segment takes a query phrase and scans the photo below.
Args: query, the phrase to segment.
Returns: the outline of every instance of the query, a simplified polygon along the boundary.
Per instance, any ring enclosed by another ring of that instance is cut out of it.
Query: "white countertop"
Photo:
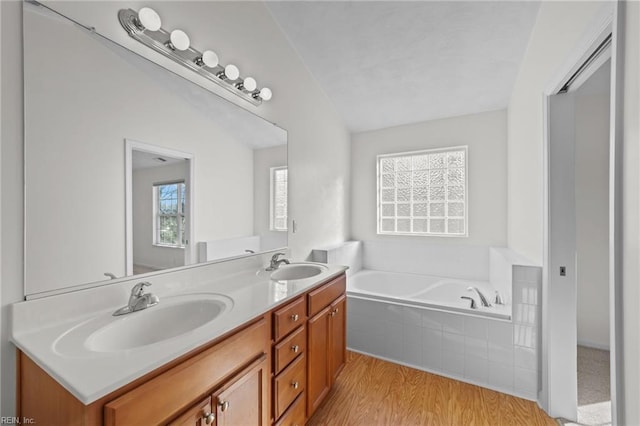
[[[190,351],[203,345],[282,304],[313,287],[344,272],[348,267],[335,265],[326,265],[327,270],[311,278],[285,281],[273,281],[262,268],[233,273],[207,281],[199,279],[195,285],[172,284],[171,273],[156,279],[149,291],[159,296],[161,306],[163,298],[186,294],[211,293],[225,296],[233,300],[233,306],[217,319],[184,334],[162,341],[133,349],[110,352],[93,352],[80,345],[61,344],[63,338],[86,323],[99,317],[106,321],[116,318],[111,316],[114,310],[126,304],[132,280],[116,285],[111,290],[104,287],[12,304],[12,340],[15,345],[84,404],[89,404],[119,388]],[[144,310],[124,316],[144,314]]]

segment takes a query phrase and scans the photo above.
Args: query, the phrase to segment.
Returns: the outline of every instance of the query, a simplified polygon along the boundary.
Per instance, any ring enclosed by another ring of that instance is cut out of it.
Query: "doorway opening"
[[[563,420],[566,424],[603,425],[612,424],[612,402],[611,383],[615,383],[615,365],[612,355],[616,339],[611,335],[613,312],[609,297],[613,285],[610,281],[610,222],[613,203],[610,191],[613,173],[610,169],[612,67],[611,28],[606,28],[554,89],[548,92],[545,111],[547,135],[545,172],[546,184],[545,262],[546,312],[543,319],[543,331],[546,335],[546,356],[544,371],[546,409],[549,414]]]
[[[192,264],[193,207],[193,156],[190,154],[133,141],[126,140],[126,220],[127,228],[126,237],[127,249],[126,261],[127,275],[140,274]]]

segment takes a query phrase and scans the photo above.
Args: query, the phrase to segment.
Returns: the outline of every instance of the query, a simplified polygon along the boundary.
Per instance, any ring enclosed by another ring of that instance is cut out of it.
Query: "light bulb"
[[[272,97],[272,92],[269,88],[265,87],[260,90],[260,97],[265,101],[269,101]]]
[[[161,20],[159,16],[156,11],[148,7],[144,7],[139,10],[138,15],[138,19],[141,25],[146,29],[153,31],[158,31],[161,27]]]
[[[245,90],[249,91],[253,91],[256,89],[257,85],[257,83],[255,79],[251,77],[246,77],[243,82],[243,86]]]
[[[190,45],[190,40],[187,34],[183,30],[176,29],[171,32],[170,37],[170,42],[173,47],[178,50],[183,51],[188,49]]]
[[[234,64],[230,64],[225,67],[224,72],[225,76],[230,80],[235,80],[239,78],[240,72],[239,74],[239,70]]]
[[[210,68],[214,68],[218,65],[219,61],[219,59],[216,53],[210,50],[207,50],[203,52],[201,60],[202,60],[203,64]]]

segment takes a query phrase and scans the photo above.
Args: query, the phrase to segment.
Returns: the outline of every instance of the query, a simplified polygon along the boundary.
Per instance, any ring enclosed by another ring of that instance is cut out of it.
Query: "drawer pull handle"
[[[299,315],[298,314],[295,314],[291,315],[292,322],[293,321],[298,321],[299,317]]]
[[[220,401],[219,403],[220,409],[222,412],[226,411],[229,407],[229,402],[227,401]]]
[[[292,382],[291,385],[294,389],[298,389],[299,387],[299,382],[295,381],[296,382]]]
[[[205,413],[203,417],[204,420],[207,425],[211,424],[215,421],[215,417],[214,413]]]
[[[294,353],[298,353],[299,349],[299,346],[297,345],[293,345],[292,347],[291,345],[291,349]]]

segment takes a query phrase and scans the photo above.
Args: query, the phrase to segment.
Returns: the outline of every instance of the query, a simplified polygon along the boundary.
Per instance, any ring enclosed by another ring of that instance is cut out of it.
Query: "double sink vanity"
[[[263,262],[264,256],[253,256],[239,261],[205,265],[153,276],[153,285],[138,285],[132,290],[134,280],[17,303],[13,307],[13,341],[18,348],[18,415],[42,424],[87,425],[185,424],[303,425],[325,398],[345,362],[346,267],[311,263],[292,263],[267,272]],[[152,294],[157,303],[120,315],[113,314],[129,298],[128,307]]]

